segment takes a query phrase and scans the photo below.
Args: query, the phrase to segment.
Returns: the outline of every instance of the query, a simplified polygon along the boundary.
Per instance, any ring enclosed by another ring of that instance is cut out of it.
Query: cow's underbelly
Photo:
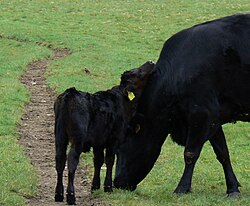
[[[236,98],[236,101],[229,101],[221,103],[220,115],[220,119],[222,123],[222,124],[232,122],[241,121],[250,122],[250,102],[244,101],[238,101],[240,100]]]

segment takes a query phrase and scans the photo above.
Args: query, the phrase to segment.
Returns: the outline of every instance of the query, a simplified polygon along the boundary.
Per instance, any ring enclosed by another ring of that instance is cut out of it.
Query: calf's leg
[[[81,144],[72,144],[68,157],[68,179],[67,196],[67,203],[70,205],[74,205],[76,200],[75,197],[74,182],[75,172],[77,168],[77,166],[79,162],[79,158],[82,151],[82,149]]]
[[[94,160],[93,158],[94,164],[94,174],[92,184],[91,191],[93,191],[99,189],[100,189],[100,171],[102,166],[104,162],[104,149],[99,147],[95,147],[93,148]]]
[[[64,194],[63,179],[63,172],[65,167],[66,159],[66,152],[68,141],[67,137],[65,135],[64,137],[60,139],[56,138],[56,163],[57,179],[57,183],[55,191],[55,201],[58,202],[62,202],[64,198]]]
[[[112,148],[107,148],[106,151],[105,161],[107,169],[106,171],[106,175],[104,185],[104,192],[112,192],[112,171],[114,163],[115,158],[115,154]]]
[[[227,188],[227,193],[229,197],[236,196],[240,196],[240,192],[238,189],[238,188],[240,185],[233,171],[231,164],[228,148],[226,142],[225,136],[223,131],[221,127],[220,127],[215,135],[211,140],[210,138],[210,142],[217,157],[218,161],[222,164],[225,176]]]

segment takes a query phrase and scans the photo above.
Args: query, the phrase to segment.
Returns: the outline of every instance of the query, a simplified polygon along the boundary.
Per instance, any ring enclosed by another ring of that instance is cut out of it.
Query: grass
[[[24,71],[28,63],[36,59],[44,57],[49,55],[51,53],[46,49],[42,48],[30,43],[23,43],[17,42],[13,40],[8,40],[0,39],[1,48],[0,49],[0,63],[1,61],[0,70],[0,85],[1,89],[0,91],[1,101],[0,99],[1,105],[0,110],[1,114],[0,119],[0,136],[8,135],[15,132],[16,128],[15,124],[20,120],[20,116],[23,111],[23,104],[28,101],[29,95],[24,87],[20,82],[20,76]]]
[[[183,156],[183,148],[178,146],[169,139],[165,143],[159,159],[157,161],[153,169],[143,182],[139,185],[136,191],[132,192],[125,192],[117,190],[112,194],[105,194],[101,191],[94,194],[98,197],[102,197],[115,205],[133,206],[154,205],[154,206],[161,205],[185,205],[189,206],[210,205],[249,205],[250,199],[250,184],[249,186],[250,170],[249,161],[250,155],[249,150],[250,140],[249,125],[242,123],[238,123],[238,125],[228,125],[224,127],[225,132],[227,136],[229,148],[231,154],[231,158],[235,173],[242,186],[240,189],[242,193],[242,197],[238,200],[228,200],[225,195],[226,189],[225,181],[222,167],[217,160],[209,143],[206,144],[198,161],[195,169],[192,188],[194,193],[179,197],[172,194],[179,181],[184,167]]]
[[[25,201],[24,196],[27,197],[34,195],[36,191],[37,178],[34,170],[29,161],[25,156],[23,150],[17,141],[19,137],[17,129],[17,125],[21,118],[24,108],[24,104],[29,101],[29,95],[25,87],[21,83],[19,78],[24,71],[27,64],[34,60],[50,55],[50,51],[30,43],[21,43],[11,40],[0,39],[0,89],[0,115],[0,184],[0,205],[25,205]]]
[[[50,53],[46,48],[37,46],[35,42],[43,42],[43,45],[62,48],[68,48],[72,51],[72,55],[54,62],[50,65],[47,77],[48,84],[59,93],[72,85],[82,90],[92,92],[108,89],[119,82],[120,74],[124,71],[138,66],[150,59],[156,61],[165,40],[178,31],[198,23],[232,14],[250,11],[250,0],[215,0],[207,1],[189,0],[171,1],[157,0],[153,1],[145,0],[132,1],[110,0],[78,0],[74,1],[62,0],[55,1],[43,0],[26,1],[22,0],[1,0],[0,5],[0,37],[20,39],[28,42],[18,42],[8,39],[0,39],[0,84],[1,88],[0,121],[0,183],[0,205],[20,205],[24,204],[23,196],[34,195],[36,180],[34,171],[28,162],[16,140],[18,136],[16,126],[20,119],[24,104],[29,98],[28,91],[19,83],[19,78],[28,63],[32,61],[49,55]],[[225,184],[222,169],[215,157],[210,146],[206,144],[195,171],[193,183],[194,193],[183,197],[176,197],[172,193],[178,182],[183,170],[183,149],[173,143],[168,139],[164,146],[160,157],[151,173],[139,186],[135,192],[116,191],[112,194],[104,194],[101,190],[93,194],[114,205],[244,205],[250,205],[249,170],[249,124],[242,124],[226,125],[225,129],[232,158],[232,162],[237,176],[242,185],[242,199],[234,201],[229,201],[224,198]],[[91,155],[83,155],[83,159],[87,158],[91,165]],[[91,71],[89,75],[84,72],[85,68]],[[17,162],[15,157],[20,158]]]
[[[24,197],[30,197],[34,195],[36,190],[37,178],[34,170],[25,156],[21,147],[20,147],[16,138],[12,136],[8,137],[0,137],[0,154],[1,158],[0,163],[0,171],[1,175],[0,180],[1,184],[0,189],[0,205],[25,205],[25,201]]]

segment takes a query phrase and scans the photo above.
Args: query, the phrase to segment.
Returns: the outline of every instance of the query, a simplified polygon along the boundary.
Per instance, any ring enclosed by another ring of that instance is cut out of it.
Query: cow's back
[[[191,82],[204,75],[213,74],[218,74],[222,73],[226,70],[233,69],[237,70],[241,69],[245,72],[249,72],[250,62],[250,22],[250,15],[238,15],[236,16],[232,16],[198,25],[182,31],[170,38],[165,44],[163,48],[159,59],[156,65],[157,69],[164,71],[166,81],[169,85],[169,90],[173,91],[179,87],[190,84]]]
[[[179,109],[187,113],[195,107],[193,106],[199,104],[216,113],[226,110],[219,107],[229,107],[229,116],[241,107],[247,112],[250,112],[250,96],[249,98],[250,89],[250,14],[244,15],[236,15],[205,23],[184,30],[176,34],[166,41],[156,64],[156,71],[152,76],[145,90],[140,104],[138,110],[150,119],[156,115],[160,116],[164,119],[171,114],[167,114],[164,112],[172,113]]]
[[[235,88],[240,87],[243,83],[246,90],[250,88],[250,33],[250,15],[240,15],[225,18],[196,26],[181,32],[168,41],[167,41],[157,64],[158,64],[162,67],[161,61],[168,61],[165,68],[159,68],[167,70],[165,76],[172,79],[170,81],[166,81],[171,92],[175,91],[178,93],[186,92],[190,88],[195,89],[195,85],[202,86],[196,89],[204,88],[204,86],[208,85],[210,89],[213,85],[218,92],[222,92],[230,85],[234,84]]]

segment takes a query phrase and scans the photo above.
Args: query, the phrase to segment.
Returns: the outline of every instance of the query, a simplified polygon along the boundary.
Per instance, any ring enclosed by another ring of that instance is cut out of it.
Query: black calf
[[[107,170],[104,185],[104,192],[112,192],[112,170],[114,162],[116,150],[119,144],[124,141],[126,131],[130,122],[135,114],[138,101],[149,76],[153,72],[154,64],[150,61],[144,64],[140,67],[124,73],[121,77],[121,82],[119,86],[115,86],[111,90],[103,91],[92,94],[84,92],[78,91],[74,88],[68,89],[57,98],[54,105],[55,117],[55,131],[57,182],[55,194],[55,201],[63,201],[64,190],[63,185],[63,173],[66,161],[66,153],[68,142],[72,144],[68,156],[68,176],[67,199],[67,204],[75,204],[74,178],[76,169],[79,161],[79,157],[82,152],[88,152],[93,146],[94,160],[94,175],[91,190],[100,189],[100,170],[105,160]],[[106,155],[104,159],[104,149],[106,149]]]

